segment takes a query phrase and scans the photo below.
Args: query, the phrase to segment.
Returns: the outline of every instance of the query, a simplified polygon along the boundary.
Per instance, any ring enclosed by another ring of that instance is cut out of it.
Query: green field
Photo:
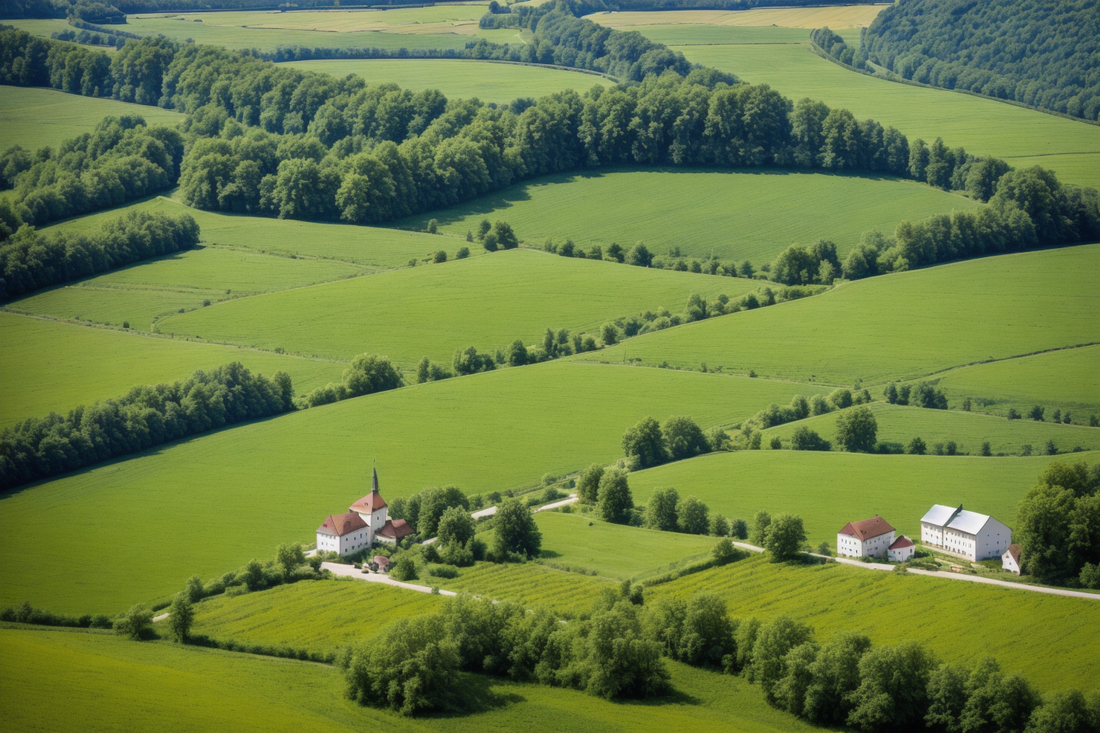
[[[847,5],[788,7],[763,7],[746,10],[676,10],[597,13],[585,17],[606,26],[625,30],[654,25],[703,25],[727,28],[743,27],[747,29],[766,30],[778,28],[807,30],[826,26],[836,31],[859,28],[870,24],[886,5],[853,4]]]
[[[144,336],[120,331],[78,325],[0,312],[0,427],[6,427],[29,417],[42,417],[52,411],[63,413],[79,405],[119,396],[135,386],[181,380],[197,369],[210,369],[238,360],[251,370],[270,376],[281,369],[291,375],[296,391],[300,394],[338,379],[346,365],[281,355],[234,347]]]
[[[471,60],[439,59],[370,59],[366,60],[327,60],[288,62],[283,64],[304,70],[330,74],[340,78],[350,75],[362,77],[370,84],[393,83],[412,90],[439,89],[449,98],[478,98],[482,101],[506,104],[517,98],[546,96],[559,91],[571,89],[584,91],[597,84],[607,85],[609,80],[587,73],[518,64]]]
[[[764,376],[850,385],[861,379],[870,385],[890,380],[914,379],[958,366],[1068,346],[1100,342],[1100,294],[1095,287],[1095,273],[1100,266],[1100,244],[973,260],[852,282],[813,298],[725,316],[640,336],[621,345],[572,358],[618,362],[626,355],[645,364],[696,368],[702,362],[744,374],[751,369]]]
[[[648,598],[713,593],[725,599],[733,617],[755,616],[766,621],[785,613],[814,627],[820,641],[840,630],[852,630],[867,634],[877,645],[917,639],[946,662],[969,665],[988,655],[998,659],[1006,671],[1016,672],[1044,691],[1074,687],[1092,689],[1100,678],[1100,637],[1094,632],[1100,624],[1100,602],[1010,590],[967,582],[867,570],[835,564],[810,566],[774,565],[763,556],[696,574],[650,590]]]
[[[398,224],[423,229],[429,218],[437,218],[443,231],[463,236],[483,219],[505,218],[528,243],[540,243],[550,237],[560,244],[568,237],[583,246],[616,242],[627,248],[642,240],[655,254],[663,254],[676,245],[686,256],[742,260],[749,259],[757,266],[770,261],[794,241],[810,244],[822,237],[834,241],[842,255],[857,243],[862,232],[877,228],[892,235],[898,221],[977,206],[975,201],[918,184],[888,178],[767,171],[710,171],[666,169],[550,176],[518,185],[462,205],[406,220]]]
[[[217,596],[205,600],[196,607],[196,618],[192,633],[205,635],[214,639],[282,646],[324,653],[359,640],[374,637],[389,621],[399,618],[431,613],[438,610],[442,597],[379,584],[359,581],[305,581],[231,598]]]
[[[807,388],[797,384],[706,374],[557,362],[420,385],[316,408],[193,438],[29,488],[0,500],[0,561],[8,568],[0,594],[0,606],[28,599],[34,604],[68,612],[112,612],[177,590],[192,573],[208,577],[237,568],[253,557],[269,557],[280,542],[311,541],[320,522],[366,493],[371,462],[377,458],[384,497],[404,496],[428,486],[454,484],[473,494],[533,485],[546,473],[562,475],[597,461],[611,462],[620,457],[622,432],[648,414],[660,420],[676,414],[692,415],[702,427],[735,422]],[[37,543],[37,518],[75,504],[86,518],[47,543]],[[172,533],[148,535],[131,528],[164,522],[173,521]],[[240,521],[262,510],[263,521]],[[24,549],[36,542],[35,553]]]
[[[1017,503],[1036,482],[1037,477],[1053,460],[1100,462],[1100,452],[1058,456],[1011,457],[876,455],[841,453],[761,450],[711,454],[631,474],[630,481],[636,504],[646,502],[655,488],[672,486],[682,495],[696,495],[713,511],[750,522],[757,511],[798,513],[803,519],[810,544],[815,545],[825,541],[834,546],[837,532],[849,522],[881,514],[900,534],[919,539],[920,519],[932,504],[963,505],[970,510],[989,514],[1014,528]]]
[[[964,367],[939,374],[935,381],[956,406],[967,396],[977,401],[974,409],[1006,415],[1009,408],[1014,408],[1024,415],[1036,404],[1044,406],[1049,420],[1053,410],[1070,411],[1074,424],[1088,424],[1088,415],[1100,413],[1100,345],[1073,349],[1067,349],[1016,359]]]
[[[960,453],[979,455],[983,442],[990,442],[992,454],[1020,454],[1023,446],[1030,445],[1036,454],[1041,453],[1048,441],[1053,441],[1060,452],[1067,453],[1078,447],[1088,450],[1100,450],[1100,429],[1027,420],[1008,421],[1004,417],[958,410],[933,410],[878,402],[871,405],[877,421],[879,441],[907,445],[914,437],[921,436],[932,453],[934,444],[955,440]],[[773,428],[764,432],[764,446],[774,436],[780,436],[785,447],[789,447],[789,439],[794,430],[802,426],[812,429],[827,440],[834,441],[839,412],[819,416]]]
[[[439,715],[410,719],[359,706],[345,698],[343,677],[337,669],[322,665],[158,643],[137,643],[106,635],[52,631],[0,629],[0,710],[6,731],[66,733],[154,730],[167,732],[224,731],[230,720],[234,731],[341,731],[383,730],[500,733],[521,729],[535,733],[618,733],[658,725],[670,730],[782,733],[820,730],[768,707],[757,689],[744,680],[669,663],[674,688],[681,694],[642,703],[609,702],[583,693],[471,675],[460,695],[480,712],[463,715]]]
[[[160,320],[157,330],[270,349],[281,347],[292,353],[348,360],[362,351],[386,355],[404,367],[414,367],[423,356],[449,364],[455,350],[473,345],[482,351],[503,347],[518,337],[528,344],[540,343],[546,327],[594,333],[607,321],[666,306],[673,312],[682,312],[692,292],[712,297],[722,293],[735,297],[760,287],[760,281],[644,268],[563,257],[523,248],[483,257],[403,270],[276,294],[237,300]]]
[[[504,564],[478,563],[475,567],[462,569],[457,578],[445,580],[444,588],[460,592],[466,592],[500,601],[510,601],[522,604],[528,607],[545,606],[565,615],[577,615],[589,612],[605,588],[619,589],[619,583],[613,580],[554,569],[531,563],[521,564]]]
[[[106,116],[138,115],[144,118],[148,124],[175,125],[184,118],[175,111],[106,99],[78,96],[50,89],[28,88],[0,85],[0,153],[15,144],[32,151],[47,145],[56,148],[64,141],[90,131]]]

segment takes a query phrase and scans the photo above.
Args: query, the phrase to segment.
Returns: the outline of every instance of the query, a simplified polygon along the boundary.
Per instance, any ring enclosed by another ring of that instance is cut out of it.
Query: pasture
[[[33,152],[44,146],[57,148],[66,140],[90,131],[106,116],[136,115],[144,118],[147,124],[175,125],[184,118],[175,111],[101,98],[85,97],[50,89],[20,87],[0,85],[0,152],[17,144]]]
[[[443,597],[379,584],[359,581],[303,581],[236,597],[214,596],[197,605],[193,633],[202,634],[221,641],[230,640],[255,644],[282,646],[325,653],[360,640],[373,637],[391,620],[436,612]]]
[[[685,597],[697,593],[713,593],[724,599],[733,617],[755,616],[766,622],[784,613],[815,628],[818,641],[828,640],[836,631],[849,630],[867,634],[875,644],[891,644],[914,639],[924,644],[944,662],[971,666],[985,656],[996,657],[1007,672],[1017,672],[1044,692],[1073,687],[1090,687],[1100,676],[1100,637],[1094,631],[1100,623],[1100,602],[985,586],[968,582],[868,570],[835,564],[806,566],[772,563],[765,557],[757,557],[705,571],[648,590],[647,604],[662,596]]]
[[[877,402],[871,405],[878,427],[878,441],[906,446],[915,437],[919,437],[927,444],[929,453],[934,452],[934,445],[955,441],[959,452],[979,456],[983,442],[989,442],[992,454],[1020,455],[1029,445],[1035,454],[1043,453],[1048,441],[1052,441],[1060,453],[1068,453],[1077,448],[1100,451],[1100,430],[1079,425],[1069,425],[1023,420],[1008,421],[1004,417],[958,410],[935,410]],[[764,432],[764,446],[774,436],[779,436],[788,448],[791,434],[801,426],[814,430],[822,437],[835,443],[836,425],[840,413],[831,413],[769,429]]]
[[[548,238],[560,244],[568,238],[586,248],[597,243],[605,248],[614,241],[627,249],[640,240],[655,254],[664,254],[675,245],[688,257],[751,260],[757,267],[773,259],[794,241],[809,245],[821,238],[835,242],[842,258],[866,230],[877,229],[892,234],[898,222],[979,205],[970,199],[911,182],[872,176],[850,176],[770,170],[725,171],[689,169],[661,169],[554,175],[517,185],[464,204],[404,220],[397,225],[423,229],[430,218],[437,218],[442,231],[462,236],[485,218],[507,220],[528,243],[541,243]]]
[[[135,386],[180,380],[198,369],[211,369],[237,360],[253,371],[270,376],[277,371],[284,371],[291,375],[296,390],[299,394],[340,378],[345,365],[233,347],[143,336],[132,332],[84,326],[0,312],[0,372],[3,376],[0,392],[0,427],[6,427],[30,417],[42,417],[53,411],[64,413],[78,405],[119,396]]]
[[[449,98],[478,98],[482,101],[506,104],[517,98],[542,97],[560,91],[573,89],[582,92],[597,84],[608,85],[610,80],[591,73],[510,63],[461,59],[362,59],[356,60],[321,60],[288,62],[282,65],[343,77],[350,75],[362,77],[368,84],[395,83],[410,90],[439,89]]]
[[[617,346],[571,358],[615,362],[628,358],[650,365],[696,368],[704,362],[713,367],[721,365],[729,372],[746,373],[751,369],[764,376],[850,385],[860,380],[871,386],[887,381],[916,379],[951,368],[1074,345],[1100,343],[1100,300],[1093,276],[1100,264],[1100,244],[982,258],[851,282],[815,297],[697,322],[637,337]]]
[[[674,25],[707,25],[725,27],[733,27],[811,29],[826,27],[836,30],[868,26],[886,5],[848,5],[817,7],[758,8],[742,11],[700,10],[677,10],[671,11],[595,13],[584,17],[605,26],[622,30],[634,30],[638,27]]]
[[[644,268],[564,257],[520,248],[489,256],[407,269],[276,294],[230,301],[208,308],[164,317],[156,330],[269,349],[282,348],[290,352],[346,360],[364,351],[386,356],[410,369],[424,356],[448,364],[456,350],[474,346],[483,351],[504,347],[519,337],[526,344],[541,343],[546,327],[594,333],[607,321],[666,306],[673,312],[683,311],[692,292],[712,297],[722,293],[735,297],[760,287],[759,281]]]
[[[555,362],[413,386],[260,421],[185,440],[0,497],[0,561],[8,568],[0,594],[0,607],[28,599],[37,606],[68,612],[116,612],[138,602],[174,593],[194,573],[208,578],[242,566],[254,557],[269,557],[280,542],[312,540],[320,521],[368,493],[371,462],[377,460],[384,498],[402,497],[428,486],[458,485],[471,494],[534,486],[544,474],[564,475],[596,462],[610,463],[622,455],[621,435],[644,416],[690,415],[703,427],[740,421],[770,402],[787,401],[804,386],[719,375]],[[77,502],[85,519],[45,543],[38,542],[38,519]],[[169,521],[173,532],[151,536],[132,528]],[[261,513],[263,521],[240,521]],[[34,554],[25,552],[29,542],[37,544]],[[78,349],[66,351],[78,360]]]
[[[800,733],[817,729],[768,707],[757,689],[742,679],[708,672],[669,662],[673,687],[681,694],[639,705],[609,702],[583,693],[480,676],[467,676],[459,694],[471,707],[470,713],[408,718],[361,706],[345,698],[343,676],[330,666],[159,643],[134,643],[110,635],[2,628],[0,636],[0,679],[6,692],[0,699],[6,730],[83,733],[91,720],[104,733],[154,729],[167,732],[224,731],[227,719],[239,731],[325,731],[400,730],[413,732],[502,733],[519,729],[533,733],[614,733],[639,730],[657,724],[669,730],[718,731],[738,730],[750,733]]]
[[[1060,456],[1011,457],[876,455],[846,453],[760,450],[710,454],[631,474],[630,482],[636,504],[647,502],[654,489],[672,486],[683,496],[694,495],[707,504],[711,512],[744,519],[751,525],[756,511],[764,510],[774,514],[788,512],[802,516],[810,544],[815,546],[824,541],[834,546],[837,532],[847,523],[880,514],[901,534],[919,538],[920,519],[933,503],[958,506],[994,516],[1012,528],[1016,523],[1016,506],[1044,469],[1053,461],[1077,461],[1100,462],[1100,452]]]

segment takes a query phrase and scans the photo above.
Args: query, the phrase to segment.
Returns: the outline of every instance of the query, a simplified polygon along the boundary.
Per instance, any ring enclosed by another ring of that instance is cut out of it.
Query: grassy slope
[[[32,151],[47,145],[56,148],[65,140],[90,131],[105,116],[137,115],[143,117],[148,124],[174,125],[183,119],[177,112],[149,106],[126,103],[114,100],[85,97],[67,94],[56,90],[7,86],[0,86],[0,152],[16,144]]]
[[[878,402],[871,406],[877,420],[879,441],[907,444],[916,436],[923,438],[931,453],[933,444],[955,440],[961,452],[978,455],[983,442],[990,441],[992,454],[1019,454],[1023,445],[1030,445],[1038,454],[1051,439],[1060,451],[1067,452],[1078,446],[1087,450],[1100,450],[1100,429],[1027,420],[1009,421],[1002,417],[957,410],[933,410]],[[827,414],[788,424],[765,431],[764,444],[774,435],[780,436],[788,448],[790,435],[800,426],[808,427],[830,441],[835,439],[837,414]]]
[[[316,287],[224,303],[212,308],[164,318],[157,330],[268,348],[282,347],[291,352],[347,359],[361,352],[383,354],[410,368],[425,355],[448,364],[455,350],[473,345],[482,350],[504,346],[519,337],[529,344],[540,342],[547,327],[594,332],[606,321],[665,306],[680,312],[694,291],[710,297],[722,292],[735,297],[760,286],[759,281],[630,267],[613,263],[564,258],[546,253],[520,249],[483,257],[403,270]]]
[[[607,80],[588,74],[564,70],[519,65],[467,60],[427,59],[374,59],[370,60],[327,60],[292,62],[285,64],[304,70],[330,74],[342,78],[350,74],[361,77],[369,83],[394,83],[414,91],[425,89],[439,89],[449,98],[478,98],[485,102],[505,104],[522,97],[542,97],[559,91],[571,89],[584,91],[599,83],[607,84]]]
[[[868,634],[875,643],[893,643],[913,639],[928,645],[944,662],[972,664],[987,655],[996,657],[1006,670],[1019,673],[1045,691],[1071,687],[1088,688],[1100,677],[1100,637],[1094,631],[1100,623],[1100,602],[1004,589],[958,581],[872,571],[835,564],[811,566],[774,565],[762,556],[704,572],[650,590],[649,597],[690,595],[698,592],[714,593],[725,599],[732,615],[767,620],[786,613],[815,627],[819,641],[827,639],[837,630],[853,630]]]
[[[932,504],[958,505],[993,516],[1013,528],[1017,504],[1048,464],[1055,460],[1084,460],[1094,463],[1100,461],[1100,453],[1093,452],[1067,457],[1013,457],[876,455],[765,450],[712,454],[631,474],[631,485],[636,503],[645,503],[655,488],[673,486],[682,496],[697,495],[712,511],[751,522],[756,511],[791,512],[803,517],[809,542],[815,546],[824,540],[835,545],[836,534],[846,523],[879,514],[902,534],[919,538],[919,520]]]
[[[546,606],[566,615],[576,615],[589,612],[605,588],[619,589],[619,583],[613,580],[559,570],[531,563],[523,564],[505,564],[479,563],[474,567],[460,570],[458,577],[444,581],[440,586],[450,590],[468,592],[497,600],[517,602],[529,607]]]
[[[0,699],[6,730],[66,732],[147,730],[170,731],[224,731],[228,720],[236,731],[350,731],[371,729],[492,733],[521,729],[535,733],[563,731],[602,733],[639,730],[658,725],[670,730],[769,732],[817,730],[792,717],[768,708],[759,692],[743,680],[670,664],[673,686],[683,694],[655,703],[609,703],[582,693],[473,676],[463,696],[483,710],[474,714],[410,719],[359,706],[343,697],[343,677],[333,667],[163,644],[138,644],[110,636],[50,631],[0,629],[0,676],[6,693]]]
[[[384,497],[402,496],[432,485],[455,484],[477,493],[531,484],[546,472],[561,475],[596,461],[611,462],[621,455],[621,433],[646,415],[691,414],[703,427],[742,419],[769,402],[784,401],[805,388],[795,384],[710,375],[554,362],[416,386],[237,427],[176,444],[30,488],[0,500],[0,559],[8,568],[0,595],[0,606],[24,600],[65,611],[113,611],[178,589],[195,572],[207,577],[239,567],[253,557],[268,557],[280,541],[310,540],[324,516],[340,510],[365,493],[372,458],[378,461]],[[47,543],[39,543],[36,519],[72,507],[75,501],[86,518]],[[151,535],[133,528],[157,525],[171,521],[172,533]],[[34,542],[35,553],[24,552]]]
[[[44,416],[52,411],[65,412],[78,405],[121,395],[134,386],[172,381],[184,378],[197,369],[209,369],[238,360],[251,370],[269,375],[281,370],[289,373],[299,393],[340,378],[345,365],[218,345],[213,345],[162,338],[152,338],[124,332],[69,324],[0,312],[0,372],[3,376],[0,391],[0,428],[30,417]]]
[[[231,598],[220,596],[208,599],[198,605],[193,633],[206,635],[215,639],[275,645],[325,652],[358,640],[372,637],[390,620],[437,611],[441,597],[373,583],[359,582],[318,581],[304,582]]]
[[[978,205],[971,200],[914,183],[874,177],[797,173],[779,171],[757,172],[702,171],[669,169],[551,176],[515,186],[465,204],[400,222],[422,229],[429,218],[437,218],[443,231],[464,235],[485,218],[507,220],[527,242],[571,239],[583,246],[616,242],[628,248],[641,239],[655,253],[662,254],[677,245],[688,256],[754,261],[757,266],[771,260],[794,241],[809,244],[820,238],[834,240],[842,254],[854,245],[864,231],[877,228],[891,233],[901,219],[913,219]]]
[[[871,384],[894,379],[912,379],[966,364],[1100,341],[1100,296],[1094,286],[1095,273],[1100,265],[1100,244],[969,261],[853,282],[817,297],[713,319],[638,337],[623,345],[574,358],[620,361],[623,349],[646,364],[668,364],[696,368],[701,361],[740,373],[753,369],[766,376],[849,384],[859,379]]]

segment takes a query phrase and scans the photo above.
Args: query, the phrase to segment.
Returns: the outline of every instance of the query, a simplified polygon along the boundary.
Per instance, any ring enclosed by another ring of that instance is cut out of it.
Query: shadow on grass
[[[452,709],[423,715],[424,719],[446,719],[463,717],[475,714],[488,712],[510,705],[526,702],[526,698],[514,690],[515,683],[479,674],[465,673],[460,675],[460,682],[454,694],[455,704]]]

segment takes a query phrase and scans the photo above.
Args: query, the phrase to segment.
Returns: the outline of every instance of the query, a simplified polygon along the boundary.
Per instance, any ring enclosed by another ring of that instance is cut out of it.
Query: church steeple
[[[379,494],[379,487],[377,471],[376,464],[373,469],[372,483],[371,492],[373,494]]]

